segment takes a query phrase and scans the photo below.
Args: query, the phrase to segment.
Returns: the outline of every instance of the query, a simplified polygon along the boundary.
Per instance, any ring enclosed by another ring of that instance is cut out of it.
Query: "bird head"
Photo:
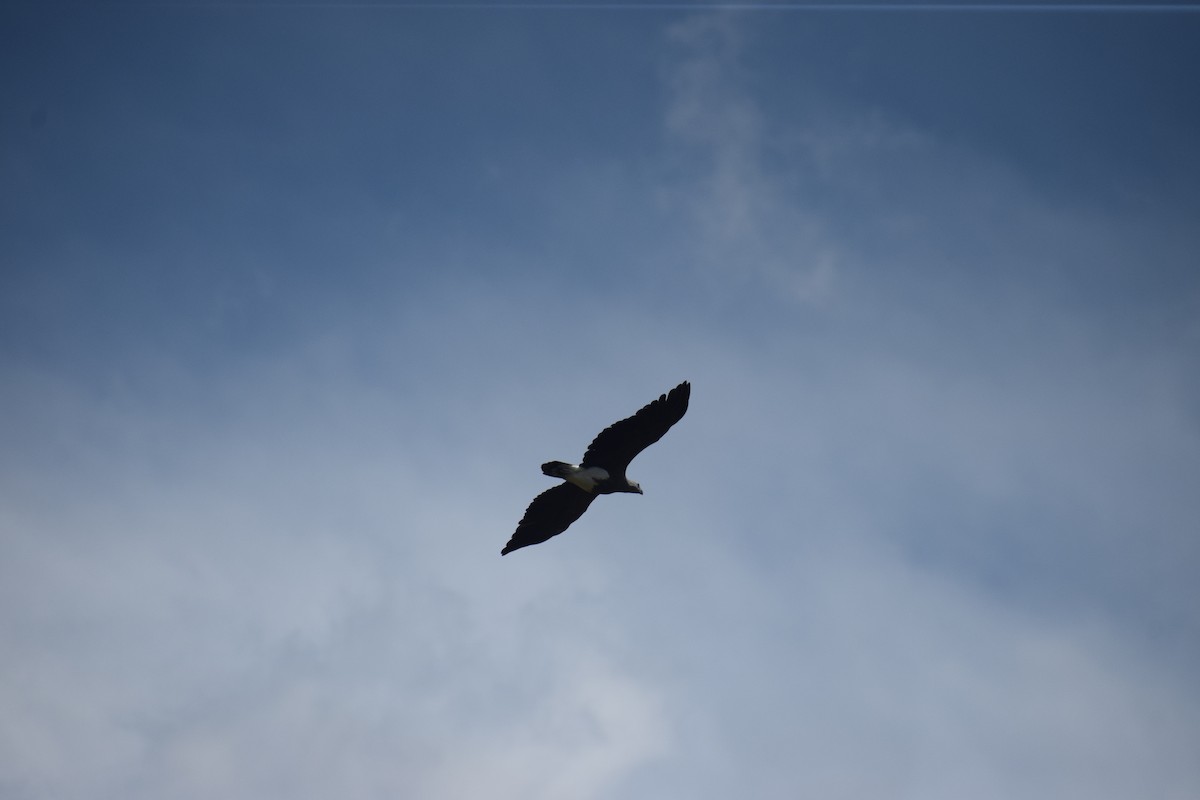
[[[640,484],[634,481],[628,481],[629,487],[629,492],[640,494],[644,494]]]

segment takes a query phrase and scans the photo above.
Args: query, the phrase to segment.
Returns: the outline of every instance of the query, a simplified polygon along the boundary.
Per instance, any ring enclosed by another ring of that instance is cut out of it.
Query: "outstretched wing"
[[[587,510],[595,495],[569,483],[562,483],[537,496],[530,504],[512,537],[501,551],[501,555],[523,547],[541,543],[564,531]]]
[[[685,381],[666,394],[646,405],[635,414],[610,426],[597,435],[590,445],[582,461],[582,466],[601,466],[612,475],[623,474],[629,463],[643,450],[660,439],[687,412],[690,393],[690,383]]]

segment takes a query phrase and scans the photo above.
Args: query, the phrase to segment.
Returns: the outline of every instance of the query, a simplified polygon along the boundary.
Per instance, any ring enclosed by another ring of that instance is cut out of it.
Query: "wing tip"
[[[683,405],[685,412],[690,399],[691,384],[689,380],[684,380],[668,393],[664,398],[674,401]]]

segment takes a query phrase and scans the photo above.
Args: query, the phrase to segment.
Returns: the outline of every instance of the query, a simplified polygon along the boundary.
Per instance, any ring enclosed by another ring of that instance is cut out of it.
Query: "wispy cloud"
[[[831,290],[841,255],[823,229],[823,216],[815,211],[809,197],[787,193],[790,175],[767,166],[772,132],[758,103],[744,86],[747,76],[742,62],[743,30],[732,16],[698,15],[673,25],[668,34],[672,54],[664,69],[668,100],[664,116],[670,163],[688,178],[663,193],[669,207],[680,209],[698,235],[687,249],[687,257],[704,269],[699,273],[717,285],[749,281],[803,302],[818,302]]]

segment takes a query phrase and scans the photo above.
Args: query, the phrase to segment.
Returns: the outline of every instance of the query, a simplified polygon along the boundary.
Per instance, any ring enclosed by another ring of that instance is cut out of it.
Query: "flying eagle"
[[[541,543],[564,531],[583,514],[597,495],[621,492],[642,494],[641,485],[627,479],[625,472],[630,462],[643,450],[660,439],[687,412],[690,393],[690,383],[685,381],[629,417],[613,424],[596,436],[578,465],[557,461],[546,462],[541,468],[545,475],[565,479],[562,483],[538,495],[529,506],[511,538],[502,550],[501,555],[523,547]]]

